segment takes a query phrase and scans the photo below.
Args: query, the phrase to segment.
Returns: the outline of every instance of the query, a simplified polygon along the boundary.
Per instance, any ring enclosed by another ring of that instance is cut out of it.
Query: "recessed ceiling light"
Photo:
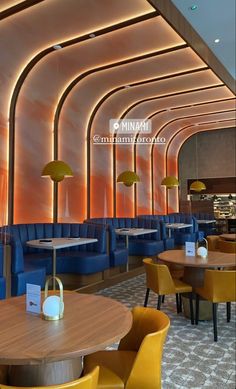
[[[97,36],[93,33],[92,33],[88,35],[90,36],[88,37],[93,38]]]
[[[198,6],[194,4],[195,5],[193,5],[190,7],[188,8],[193,11],[194,11],[198,9]]]
[[[214,40],[215,43],[219,43],[220,41],[220,39],[218,38]]]
[[[62,49],[62,46],[58,44],[56,45],[55,46],[54,44],[53,49],[56,50]]]

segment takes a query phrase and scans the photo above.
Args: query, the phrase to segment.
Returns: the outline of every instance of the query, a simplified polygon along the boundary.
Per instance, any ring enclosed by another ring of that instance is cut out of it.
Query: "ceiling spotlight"
[[[90,36],[88,37],[93,38],[97,36],[93,33],[92,33],[88,35]]]
[[[220,41],[220,39],[218,38],[214,40],[215,43],[219,43]]]
[[[59,44],[55,45],[54,44],[53,49],[56,50],[62,49],[62,46]]]
[[[192,11],[194,11],[198,9],[198,6],[194,4],[195,5],[193,5],[190,7],[188,8]]]

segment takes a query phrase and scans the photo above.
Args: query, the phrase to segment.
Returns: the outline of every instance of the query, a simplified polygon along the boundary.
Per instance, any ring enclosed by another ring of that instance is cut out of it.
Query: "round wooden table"
[[[203,286],[204,282],[204,275],[205,269],[214,269],[232,267],[236,265],[236,261],[235,254],[229,253],[220,252],[212,251],[208,251],[208,256],[206,259],[196,256],[185,256],[185,250],[169,250],[163,252],[158,255],[158,258],[162,261],[171,264],[181,265],[184,266],[184,273],[183,280],[194,287],[199,287]],[[201,309],[199,313],[200,320],[209,320],[212,318],[211,309],[209,309],[210,305],[207,301],[202,301],[201,305]]]
[[[220,235],[220,238],[227,241],[236,241],[236,234],[224,234]]]
[[[56,321],[45,321],[40,316],[25,312],[25,295],[0,301],[1,318],[0,323],[0,365],[9,365],[9,384],[17,386],[28,386],[53,385],[70,381],[79,377],[82,369],[81,356],[103,349],[107,346],[120,340],[130,330],[132,323],[132,315],[128,308],[116,301],[105,297],[92,295],[85,295],[73,292],[64,293],[65,310],[63,319]]]

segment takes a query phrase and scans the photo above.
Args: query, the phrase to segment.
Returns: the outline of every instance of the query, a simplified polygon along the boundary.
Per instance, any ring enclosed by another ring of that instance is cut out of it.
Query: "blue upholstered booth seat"
[[[52,274],[52,251],[27,247],[26,242],[30,240],[58,237],[85,237],[98,239],[97,243],[93,243],[57,250],[57,273],[74,273],[87,274],[99,272],[109,268],[109,257],[106,253],[106,228],[87,224],[53,223],[40,223],[38,224],[21,224],[8,226],[8,231],[10,235],[10,240],[12,259],[11,267],[12,275],[12,295],[17,295],[25,293],[26,283],[33,283],[41,285],[43,287],[45,283],[45,274]]]
[[[217,234],[216,223],[202,224],[201,222],[199,225],[198,223],[199,230],[201,230],[203,232],[204,236],[205,237],[209,235],[215,235]],[[215,220],[215,218],[214,213],[207,213],[197,212],[199,213],[195,213],[191,214],[197,219],[195,220]]]
[[[3,246],[0,242],[0,299],[4,299],[6,295],[6,282],[4,277],[3,276],[3,257],[4,253],[3,249]]]
[[[149,220],[158,220],[160,223],[161,237],[164,242],[165,250],[170,249],[174,247],[174,245],[184,245],[186,241],[190,241],[197,242],[199,234],[198,233],[198,225],[195,217],[188,215],[180,213],[174,213],[167,215],[140,215],[139,218]],[[191,227],[184,228],[177,230],[171,230],[171,238],[168,237],[168,231],[167,233],[166,223],[180,223],[191,224]]]
[[[138,228],[155,229],[158,231],[153,233],[140,235],[133,237],[129,236],[129,255],[138,256],[150,256],[156,255],[164,250],[164,244],[160,237],[160,226],[158,221],[152,220],[147,220],[136,218],[92,218],[87,220],[84,222],[91,223],[95,223],[104,224],[108,226],[109,235],[110,251],[113,252],[114,262],[117,266],[119,259],[120,255],[120,259],[124,253],[122,250],[126,250],[126,262],[127,260],[127,251],[125,248],[125,236],[118,235],[115,233],[115,229],[124,228]]]

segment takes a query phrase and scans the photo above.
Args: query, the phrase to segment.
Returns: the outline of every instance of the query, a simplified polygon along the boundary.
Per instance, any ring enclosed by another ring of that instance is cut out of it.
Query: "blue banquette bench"
[[[178,223],[191,224],[191,227],[189,227],[177,230],[171,230],[171,236],[174,240],[175,245],[180,246],[184,245],[186,241],[190,241],[195,242],[198,240],[199,236],[197,220],[194,216],[180,213],[174,213],[166,215],[141,215],[137,217],[146,220],[157,220],[160,222],[161,234],[163,240],[167,239],[168,234],[166,226],[166,223]]]
[[[3,246],[0,242],[0,299],[4,299],[6,295],[6,282],[4,277],[3,276],[3,271],[4,257],[4,253]]]
[[[102,224],[108,226],[109,234],[109,244],[110,248],[114,251],[124,250],[125,246],[125,237],[120,235],[116,235],[115,229],[126,228],[138,228],[155,229],[158,231],[153,233],[140,235],[133,237],[129,237],[129,256],[153,256],[167,249],[170,249],[174,247],[174,243],[173,239],[166,238],[165,240],[161,240],[160,223],[156,220],[149,220],[138,218],[126,218],[112,217],[110,218],[91,218],[86,220],[85,223]],[[118,259],[114,259],[115,262]]]
[[[80,223],[40,223],[36,224],[22,224],[7,226],[10,238],[11,252],[11,268],[12,278],[11,282],[12,288],[11,292],[13,296],[17,295],[24,294],[26,290],[26,283],[32,283],[41,285],[43,287],[45,283],[45,275],[52,275],[52,254],[51,250],[35,249],[27,246],[26,242],[30,240],[57,237],[80,237],[97,238],[99,242],[57,250],[57,273],[77,273],[85,275],[102,271],[110,267],[109,256],[106,251],[106,227]]]
[[[215,235],[217,234],[216,221],[214,223],[204,224],[202,223],[198,224],[200,230],[203,231],[205,237],[209,235]],[[197,213],[193,213],[192,216],[193,216],[198,220],[215,220],[215,218],[214,213],[207,213],[199,212]]]

